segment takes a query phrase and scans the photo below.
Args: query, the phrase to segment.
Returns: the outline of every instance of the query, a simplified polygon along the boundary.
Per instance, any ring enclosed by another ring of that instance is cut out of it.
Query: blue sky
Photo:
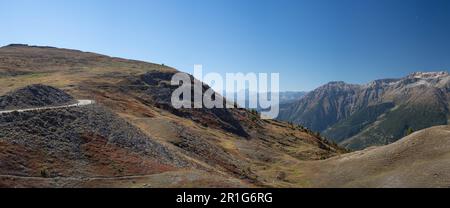
[[[281,90],[311,90],[330,81],[340,80],[352,83],[363,83],[380,78],[402,77],[411,72],[446,70],[450,69],[450,1],[444,0],[307,0],[280,1],[258,0],[126,0],[0,0],[0,45],[15,43],[23,43],[35,45],[45,45],[90,51],[114,56],[167,64],[185,72],[193,72],[193,64],[202,64],[205,72],[280,72]]]

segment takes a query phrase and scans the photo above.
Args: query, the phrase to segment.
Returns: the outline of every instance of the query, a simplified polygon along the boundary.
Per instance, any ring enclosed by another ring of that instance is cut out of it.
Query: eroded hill
[[[4,94],[34,84],[43,84],[58,88],[76,99],[96,100],[96,105],[77,108],[48,110],[1,115],[1,153],[7,162],[0,163],[4,175],[0,177],[2,186],[17,186],[118,187],[253,187],[305,187],[308,182],[299,177],[302,170],[295,167],[303,161],[318,160],[341,154],[345,151],[304,128],[281,122],[261,120],[257,114],[241,109],[173,109],[168,102],[174,87],[167,85],[172,75],[179,71],[166,66],[105,56],[91,53],[47,47],[33,47],[21,45],[11,45],[0,49],[0,93]],[[204,91],[210,87],[203,85]],[[24,144],[24,139],[31,143]]]
[[[0,97],[0,110],[11,110],[29,108],[51,106],[55,106],[71,104],[76,102],[73,97],[66,93],[60,90],[53,87],[39,84],[35,84],[14,91]]]

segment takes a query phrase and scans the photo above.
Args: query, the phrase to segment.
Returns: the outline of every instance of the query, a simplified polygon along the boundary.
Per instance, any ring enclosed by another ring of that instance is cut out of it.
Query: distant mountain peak
[[[345,90],[353,90],[360,87],[360,85],[354,84],[350,84],[343,81],[332,81],[320,87],[313,91],[322,91],[326,90],[326,91],[330,90],[334,91],[338,89]]]
[[[327,85],[347,85],[347,83],[343,81],[330,81],[332,82],[328,82]]]
[[[445,71],[441,71],[437,72],[417,72],[411,73],[411,74],[407,76],[407,78],[424,79],[432,79],[444,77],[449,76],[449,73]]]

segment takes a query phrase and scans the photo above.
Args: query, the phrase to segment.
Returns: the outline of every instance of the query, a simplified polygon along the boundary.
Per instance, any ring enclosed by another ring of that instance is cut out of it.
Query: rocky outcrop
[[[0,116],[0,143],[2,148],[10,147],[10,150],[0,151],[1,166],[0,175],[24,175],[42,177],[65,177],[72,176],[83,177],[142,175],[163,172],[168,170],[187,166],[187,162],[176,154],[172,153],[163,145],[150,138],[129,123],[119,118],[115,114],[100,106],[93,105],[76,108],[59,109],[7,114]]]
[[[73,97],[63,91],[53,87],[44,85],[37,84],[35,85],[31,85],[14,91],[0,97],[0,110],[12,110],[19,109],[36,107],[55,106],[68,104],[76,102]]]
[[[167,110],[179,116],[189,118],[205,126],[218,127],[243,137],[247,137],[248,134],[233,114],[233,109],[221,108],[215,108],[209,109],[205,107],[201,108],[197,108],[185,109],[186,108],[176,109],[172,107],[171,100],[172,92],[179,87],[170,84],[172,77],[175,73],[163,72],[149,72],[139,77],[141,78],[133,83],[136,83],[142,84],[142,82],[149,86],[145,93],[151,96],[157,107]],[[203,83],[202,88],[202,92],[196,92],[202,94],[211,88]],[[190,75],[192,81],[193,83],[194,77]],[[222,96],[216,93],[216,97]],[[192,100],[195,95],[192,93]],[[193,88],[191,92],[194,92]],[[224,98],[224,103],[226,102]]]

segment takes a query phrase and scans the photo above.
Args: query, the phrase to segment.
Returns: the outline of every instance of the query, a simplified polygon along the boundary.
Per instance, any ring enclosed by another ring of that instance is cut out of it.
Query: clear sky
[[[352,83],[364,83],[374,79],[400,77],[415,71],[427,71],[448,70],[450,66],[450,0],[280,0],[178,0],[38,0],[0,0],[0,44],[21,43],[78,49],[114,56],[141,60],[170,65],[182,71],[193,72],[193,64],[202,64],[205,72],[280,72],[281,90],[310,90],[330,81],[340,80]]]

